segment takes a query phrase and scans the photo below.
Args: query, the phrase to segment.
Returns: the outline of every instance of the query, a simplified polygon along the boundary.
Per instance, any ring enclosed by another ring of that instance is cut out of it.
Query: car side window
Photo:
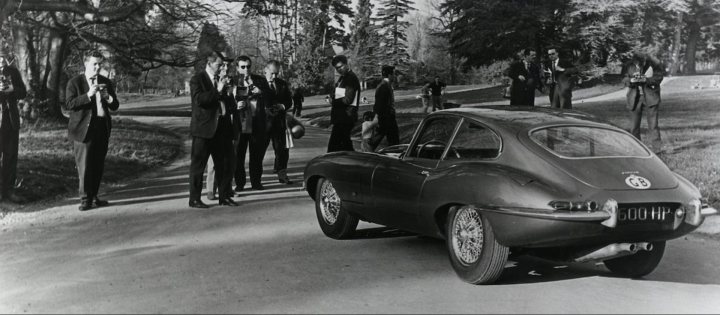
[[[495,158],[499,155],[501,147],[501,141],[495,133],[482,125],[465,120],[461,125],[445,159],[448,160],[459,160],[486,159]]]
[[[457,124],[458,118],[452,117],[438,117],[426,122],[418,136],[418,140],[414,144],[410,151],[409,157],[439,160],[445,150]]]

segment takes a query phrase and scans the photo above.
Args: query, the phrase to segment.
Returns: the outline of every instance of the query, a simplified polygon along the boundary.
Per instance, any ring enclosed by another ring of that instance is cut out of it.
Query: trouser
[[[274,170],[278,175],[278,179],[283,179],[287,178],[287,169],[289,158],[289,148],[287,148],[286,138],[286,134],[283,132],[274,132],[271,136],[272,147],[274,152],[275,157],[274,162]]]
[[[227,118],[220,118],[215,135],[209,139],[198,137],[193,137],[192,141],[190,173],[190,200],[200,200],[203,183],[203,176],[209,157],[213,158],[218,186],[219,197],[224,198],[230,195],[227,190],[230,186],[232,175],[226,171],[231,169],[232,132],[231,126]]]
[[[74,153],[79,181],[79,195],[82,202],[91,202],[97,196],[104,169],[104,163],[108,148],[109,137],[110,133],[108,129],[109,122],[106,120],[110,118],[93,117],[89,125],[85,142],[74,141]]]
[[[3,198],[9,196],[13,191],[15,186],[17,165],[19,136],[19,129],[13,128],[9,112],[1,112],[0,127],[0,185],[2,196]]]
[[[261,183],[261,179],[263,171],[263,167],[262,165],[268,144],[267,136],[254,134],[242,133],[239,138],[236,148],[236,166],[234,174],[236,186],[239,188],[244,188],[246,181],[246,175],[245,164],[246,154],[249,154],[249,158],[248,169],[250,180],[252,186],[259,186]]]
[[[643,110],[647,109],[646,117],[648,126],[648,133],[649,141],[648,145],[656,152],[660,150],[662,145],[660,131],[658,125],[659,105],[649,106],[649,107],[641,103],[636,106],[635,111],[631,111],[632,117],[632,122],[631,133],[639,140],[641,140],[641,122],[643,114]]]
[[[209,158],[207,163],[207,167],[206,186],[208,196],[214,195],[216,193],[217,189],[216,173],[214,165],[214,160],[211,158]]]
[[[442,99],[442,95],[432,95],[431,98],[433,106],[433,111],[437,110],[441,110],[445,108],[443,108]]]
[[[295,100],[293,107],[293,115],[297,117],[299,117],[301,116],[302,106],[302,102],[296,101]]]
[[[560,89],[559,85],[556,84],[551,90],[551,104],[553,108],[572,109],[572,88],[567,88],[563,90]]]
[[[430,106],[430,97],[423,96],[421,97],[423,109],[423,113],[428,113]]]
[[[330,137],[328,144],[328,148],[327,152],[346,151],[354,151],[353,142],[352,144],[351,135],[352,129],[355,125],[352,123],[341,123],[337,124],[333,124]]]
[[[382,140],[383,138],[387,137],[388,146],[395,145],[399,144],[399,132],[397,123],[395,115],[390,115],[386,116],[382,115],[378,115],[378,128],[376,133],[373,137],[371,143],[373,151],[375,150]]]
[[[534,88],[527,90],[523,90],[511,95],[510,105],[521,106],[534,106],[535,96]]]

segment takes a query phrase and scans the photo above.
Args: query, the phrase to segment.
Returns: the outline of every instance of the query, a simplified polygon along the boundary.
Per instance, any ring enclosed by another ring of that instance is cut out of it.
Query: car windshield
[[[618,157],[645,157],[649,156],[649,152],[631,135],[608,129],[591,127],[575,126],[559,126],[535,130],[530,133],[530,138],[539,145],[561,157],[570,158]]]

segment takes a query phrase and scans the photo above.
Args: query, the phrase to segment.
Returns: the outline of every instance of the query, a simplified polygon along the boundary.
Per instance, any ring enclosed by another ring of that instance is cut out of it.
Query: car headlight
[[[555,210],[580,211],[586,211],[588,212],[595,211],[599,208],[597,202],[593,201],[552,201],[548,204]]]

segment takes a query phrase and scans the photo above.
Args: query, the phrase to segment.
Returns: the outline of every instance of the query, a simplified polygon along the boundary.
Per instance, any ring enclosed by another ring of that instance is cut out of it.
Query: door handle
[[[426,170],[422,170],[424,171],[420,171],[418,174],[426,176],[429,176],[430,172]]]

